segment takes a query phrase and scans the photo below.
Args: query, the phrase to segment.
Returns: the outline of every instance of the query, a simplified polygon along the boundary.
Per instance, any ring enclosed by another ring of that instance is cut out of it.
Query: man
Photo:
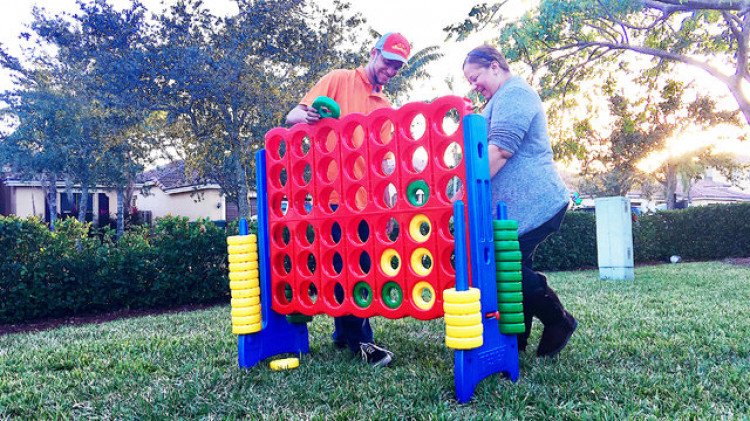
[[[304,97],[297,106],[288,113],[286,123],[290,125],[300,123],[314,124],[320,120],[321,116],[311,105],[318,96],[327,96],[333,99],[339,104],[342,118],[351,113],[367,114],[375,110],[392,106],[382,92],[383,88],[397,73],[408,60],[411,48],[405,37],[398,33],[387,33],[380,38],[370,52],[370,58],[366,66],[351,70],[341,69],[333,70],[322,78]],[[360,352],[364,361],[376,367],[386,366],[392,361],[393,353],[373,343],[373,333],[368,319],[364,319],[352,316],[335,317],[335,328],[332,339],[338,348],[348,347],[353,353]],[[338,300],[343,300],[344,291],[338,287],[336,294]],[[340,236],[340,232],[331,234]]]

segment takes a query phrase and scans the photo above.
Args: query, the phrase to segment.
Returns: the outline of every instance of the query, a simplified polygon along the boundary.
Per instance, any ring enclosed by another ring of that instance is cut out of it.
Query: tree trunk
[[[57,204],[57,185],[56,187],[57,175],[55,174],[48,174],[47,177],[48,187],[47,185],[46,191],[48,207],[50,218],[49,226],[51,231],[55,230],[56,219],[58,207]]]
[[[675,209],[676,202],[676,198],[677,174],[674,165],[670,163],[666,163],[665,180],[665,196],[667,208],[669,210]]]
[[[85,222],[86,214],[88,210],[88,197],[89,187],[87,181],[81,181],[81,195],[78,207],[79,207],[78,220],[81,222]]]
[[[238,203],[238,214],[239,218],[250,218],[249,209],[248,194],[247,179],[244,167],[243,167],[239,158],[236,158],[235,160],[237,179],[239,183],[239,195],[237,199]]]
[[[124,187],[117,187],[117,220],[116,237],[119,239],[124,233],[124,206],[125,196]]]

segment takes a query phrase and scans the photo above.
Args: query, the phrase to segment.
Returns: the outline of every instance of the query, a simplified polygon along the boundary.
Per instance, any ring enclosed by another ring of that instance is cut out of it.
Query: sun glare
[[[750,140],[743,140],[748,134],[734,125],[722,124],[705,130],[695,127],[688,128],[667,140],[665,149],[651,154],[636,164],[638,169],[647,173],[653,172],[660,168],[667,159],[677,157],[712,146],[714,153],[727,153],[737,156],[750,156]]]

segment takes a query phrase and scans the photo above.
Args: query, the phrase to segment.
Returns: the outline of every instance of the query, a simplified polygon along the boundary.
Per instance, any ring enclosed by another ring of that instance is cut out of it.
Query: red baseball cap
[[[407,39],[399,33],[394,33],[390,32],[383,35],[378,41],[375,46],[387,60],[396,60],[407,63],[410,52],[410,45]]]

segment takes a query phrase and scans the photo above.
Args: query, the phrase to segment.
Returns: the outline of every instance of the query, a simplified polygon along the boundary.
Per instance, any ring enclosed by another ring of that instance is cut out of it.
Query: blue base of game
[[[259,333],[240,335],[238,339],[238,358],[239,366],[243,368],[250,368],[267,358],[286,353],[300,354],[309,352],[309,340],[307,324],[288,323],[285,316],[277,314],[272,311],[269,320]]]

